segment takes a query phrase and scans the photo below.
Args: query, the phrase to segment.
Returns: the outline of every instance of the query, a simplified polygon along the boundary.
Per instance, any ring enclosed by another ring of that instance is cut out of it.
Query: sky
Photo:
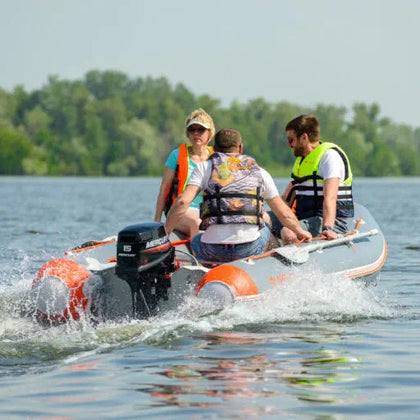
[[[89,70],[118,70],[132,77],[165,77],[173,86],[182,82],[194,95],[206,94],[221,100],[222,105],[229,106],[233,100],[243,102],[260,97],[271,103],[286,101],[304,106],[314,106],[319,103],[351,108],[355,102],[378,103],[382,117],[388,117],[394,122],[419,127],[420,75],[420,0],[212,0],[207,2],[187,0],[0,0],[0,88],[10,91],[19,84],[29,91],[40,88],[47,83],[50,75],[69,80],[82,79]]]

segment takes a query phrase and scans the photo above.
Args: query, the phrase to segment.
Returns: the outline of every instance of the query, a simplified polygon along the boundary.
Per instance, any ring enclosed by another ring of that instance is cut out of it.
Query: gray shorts
[[[322,228],[323,218],[320,216],[313,216],[299,221],[300,226],[304,229],[308,231],[314,236],[318,236],[322,233]],[[349,218],[336,218],[333,228],[335,232],[340,234],[348,232],[349,222],[353,219]],[[272,226],[271,231],[275,236],[280,237],[280,233],[283,226],[274,214],[270,210],[269,214],[272,222]]]
[[[321,216],[314,216],[309,218],[300,220],[299,223],[302,228],[308,231],[314,236],[318,236],[322,233],[323,219]],[[342,233],[346,233],[348,230],[348,224],[349,218],[336,218],[333,228],[334,232],[341,234]]]

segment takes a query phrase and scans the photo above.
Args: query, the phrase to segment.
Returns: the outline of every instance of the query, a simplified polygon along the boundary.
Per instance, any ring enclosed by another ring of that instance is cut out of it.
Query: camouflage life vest
[[[261,191],[263,183],[261,171],[254,159],[246,155],[228,153],[228,154],[216,152],[210,158],[212,166],[212,172],[206,189],[203,193],[203,200],[200,210],[200,216],[202,220],[200,227],[201,230],[205,230],[209,225],[216,224],[247,224],[263,226],[262,211],[262,207],[263,199],[261,195]]]

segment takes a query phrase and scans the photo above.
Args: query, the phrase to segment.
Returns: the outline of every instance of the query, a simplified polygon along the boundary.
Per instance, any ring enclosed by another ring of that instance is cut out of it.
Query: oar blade
[[[288,264],[293,265],[303,264],[308,261],[309,255],[308,251],[304,248],[300,248],[293,245],[289,245],[283,247],[277,248],[273,250],[278,257]]]

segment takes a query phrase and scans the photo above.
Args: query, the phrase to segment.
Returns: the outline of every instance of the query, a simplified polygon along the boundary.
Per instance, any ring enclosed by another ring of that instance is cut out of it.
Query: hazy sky
[[[206,93],[221,100],[225,106],[236,100],[243,102],[260,96],[271,102],[289,101],[301,105],[330,104],[350,107],[354,102],[379,103],[382,116],[387,116],[396,122],[420,126],[419,108],[420,98],[420,0],[210,0],[206,2],[186,0],[0,0],[0,86],[8,90],[21,83],[28,91],[42,87],[47,81],[48,75],[57,75],[62,79],[80,79],[90,70],[119,70],[132,77],[166,77],[173,86],[180,81],[195,94]]]

